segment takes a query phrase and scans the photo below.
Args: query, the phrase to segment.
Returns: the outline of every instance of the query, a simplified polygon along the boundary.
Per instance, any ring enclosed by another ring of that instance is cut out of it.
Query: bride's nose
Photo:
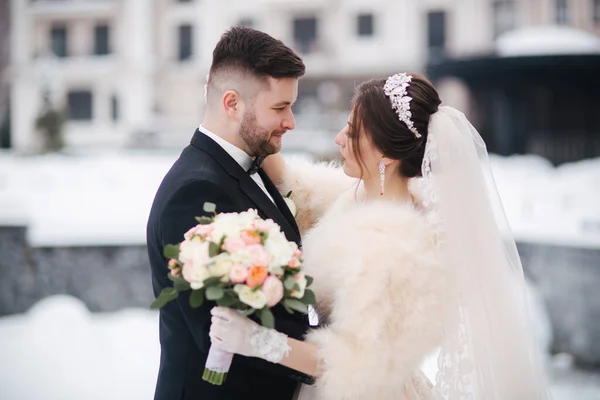
[[[343,129],[336,135],[335,139],[335,143],[339,146],[344,147],[345,143],[345,139],[344,141],[345,135],[345,129]]]

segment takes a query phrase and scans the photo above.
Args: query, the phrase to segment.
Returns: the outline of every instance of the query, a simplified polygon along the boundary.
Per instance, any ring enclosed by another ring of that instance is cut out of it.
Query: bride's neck
[[[366,198],[369,200],[375,200],[379,199],[395,201],[413,201],[408,186],[408,179],[398,176],[385,176],[383,195],[381,192],[381,183],[379,175],[378,176],[363,180],[366,193]]]

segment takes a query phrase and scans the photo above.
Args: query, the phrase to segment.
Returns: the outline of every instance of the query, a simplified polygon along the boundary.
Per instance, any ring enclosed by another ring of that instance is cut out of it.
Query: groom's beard
[[[259,126],[255,114],[252,112],[247,112],[244,116],[240,129],[239,134],[249,148],[251,157],[252,156],[266,157],[272,154],[279,152],[281,147],[280,142],[276,144],[271,143],[270,140],[273,134],[283,134],[275,131],[271,132]]]

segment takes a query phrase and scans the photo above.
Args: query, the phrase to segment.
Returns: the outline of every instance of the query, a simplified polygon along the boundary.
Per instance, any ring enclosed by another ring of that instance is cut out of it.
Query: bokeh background
[[[301,54],[307,66],[294,110],[298,127],[284,136],[284,157],[318,160],[337,158],[334,136],[345,124],[354,87],[362,81],[404,71],[420,73],[436,84],[444,104],[462,109],[482,135],[492,155],[492,168],[522,257],[540,351],[544,354],[551,391],[555,399],[600,399],[600,79],[600,0],[0,0],[0,398],[9,400],[68,399],[152,399],[159,358],[157,313],[147,309],[153,298],[145,242],[145,224],[153,197],[161,179],[202,120],[205,84],[214,45],[229,26],[245,25],[271,33]],[[423,366],[429,374],[435,374],[434,362]]]

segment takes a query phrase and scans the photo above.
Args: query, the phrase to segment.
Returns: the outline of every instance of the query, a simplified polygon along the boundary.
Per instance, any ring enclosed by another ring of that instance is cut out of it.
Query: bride
[[[344,168],[326,164],[286,165],[281,156],[269,156],[264,168],[283,193],[290,191],[298,209],[297,222],[304,234],[304,271],[313,276],[320,326],[310,332],[303,343],[261,326],[227,308],[214,307],[210,336],[214,347],[246,356],[259,357],[317,377],[316,385],[302,387],[301,399],[343,400],[358,399],[424,399],[531,400],[548,398],[541,364],[533,342],[524,291],[524,280],[521,264],[493,182],[483,140],[461,112],[443,106],[434,87],[422,77],[401,73],[384,80],[369,80],[358,87],[348,124],[336,137]],[[437,377],[431,382],[418,367],[425,357],[439,350]]]

